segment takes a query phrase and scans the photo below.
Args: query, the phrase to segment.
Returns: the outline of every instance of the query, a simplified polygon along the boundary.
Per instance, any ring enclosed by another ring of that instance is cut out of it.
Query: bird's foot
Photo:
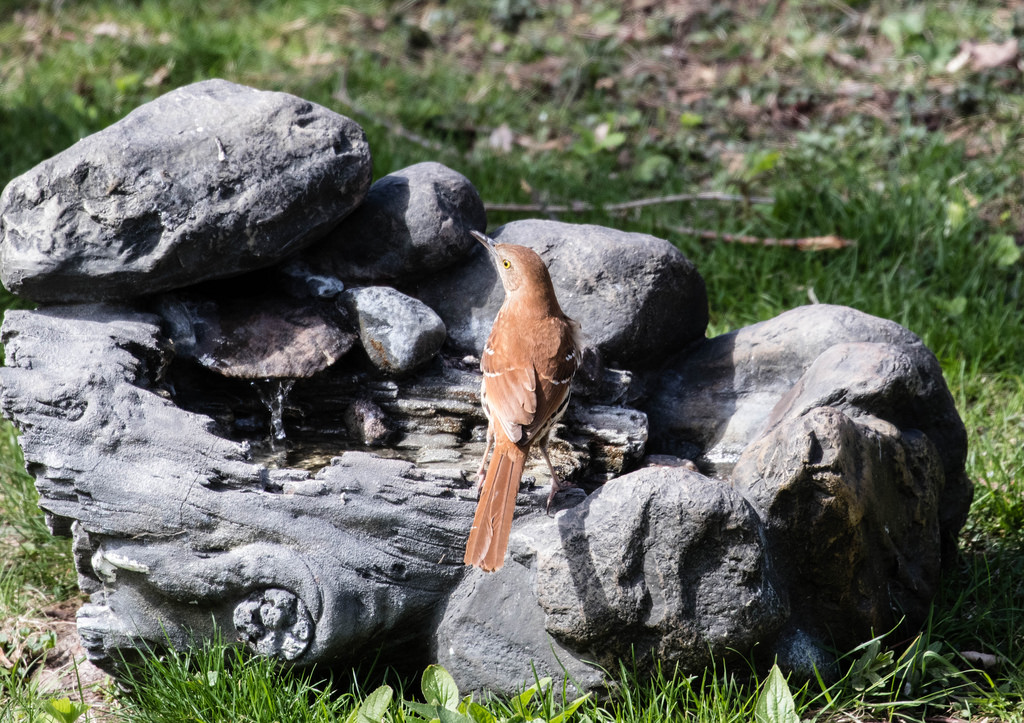
[[[547,514],[550,515],[550,508],[557,493],[577,486],[571,481],[565,481],[553,476],[552,481],[551,489],[548,496],[545,509]]]

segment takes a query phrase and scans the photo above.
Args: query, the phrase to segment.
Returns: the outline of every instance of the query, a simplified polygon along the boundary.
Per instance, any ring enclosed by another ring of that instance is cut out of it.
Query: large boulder
[[[791,602],[792,614],[778,647],[780,657],[794,667],[808,666],[807,650],[824,660],[829,646],[851,647],[862,641],[867,631],[890,630],[902,621],[912,627],[924,620],[944,567],[955,559],[958,533],[965,521],[974,489],[965,473],[966,433],[935,357],[914,334],[895,323],[842,306],[815,305],[791,310],[777,317],[710,340],[674,360],[659,377],[643,407],[650,417],[652,451],[690,457],[709,473],[729,478],[753,505],[765,527],[767,543]]]
[[[597,349],[608,364],[627,367],[654,367],[670,355],[703,338],[709,320],[705,283],[693,264],[669,242],[655,237],[597,226],[538,220],[526,220],[509,223],[493,232],[495,242],[524,245],[538,252],[549,268],[558,299],[566,314],[581,323],[585,343]],[[481,246],[465,262],[446,273],[417,282],[413,293],[434,308],[445,322],[452,345],[463,353],[480,354],[505,293],[489,258]]]
[[[838,404],[854,413],[876,413],[903,427],[911,422],[929,434],[942,456],[944,471],[959,492],[954,507],[960,509],[967,484],[962,478],[966,454],[966,433],[935,357],[915,334],[896,323],[847,307],[821,304],[795,308],[776,317],[718,336],[677,357],[657,377],[657,384],[651,388],[645,409],[652,421],[654,449],[696,459],[703,466],[728,473],[751,440],[763,432],[781,399],[790,393],[815,398],[813,405]],[[854,342],[872,342],[898,348],[906,357],[902,365],[881,364],[874,355],[850,354],[827,357],[815,366],[815,374],[800,382],[822,354],[835,347]]]
[[[275,263],[324,235],[361,202],[371,183],[371,159],[364,133],[355,122],[314,103],[284,93],[260,91],[220,80],[210,80],[179,88],[129,113],[124,119],[84,139],[13,180],[0,195],[0,279],[8,290],[40,302],[124,299],[236,274]]]

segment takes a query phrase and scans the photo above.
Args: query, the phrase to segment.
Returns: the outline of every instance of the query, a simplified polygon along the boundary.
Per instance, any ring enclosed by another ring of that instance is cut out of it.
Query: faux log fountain
[[[0,278],[8,289],[38,303],[38,309],[8,311],[2,329],[7,366],[0,370],[0,410],[15,424],[53,534],[72,536],[80,587],[91,596],[77,620],[92,661],[115,672],[121,655],[147,645],[186,645],[217,627],[254,651],[299,664],[350,664],[376,655],[408,663],[410,652],[448,667],[463,689],[515,690],[531,673],[570,675],[578,689],[596,689],[619,660],[676,662],[695,671],[717,657],[761,655],[803,672],[881,630],[922,623],[970,504],[965,432],[935,358],[914,334],[896,324],[846,307],[811,305],[715,338],[705,338],[708,313],[704,283],[694,265],[665,240],[596,226],[520,220],[491,232],[501,242],[529,245],[545,258],[566,312],[581,323],[588,348],[571,407],[552,441],[553,462],[577,487],[558,496],[553,516],[543,513],[548,479],[542,462],[527,469],[505,567],[491,576],[463,566],[461,554],[477,497],[473,477],[484,444],[477,358],[502,296],[496,277],[467,231],[487,226],[479,195],[465,176],[434,162],[399,170],[373,183],[366,137],[352,120],[295,97],[210,80],[171,92],[15,179],[0,196]]]

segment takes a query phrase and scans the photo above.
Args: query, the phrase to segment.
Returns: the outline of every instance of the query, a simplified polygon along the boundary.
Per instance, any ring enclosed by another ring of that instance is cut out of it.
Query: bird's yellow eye
[[[507,269],[511,267],[511,263],[508,259],[504,259],[503,262],[503,267]]]

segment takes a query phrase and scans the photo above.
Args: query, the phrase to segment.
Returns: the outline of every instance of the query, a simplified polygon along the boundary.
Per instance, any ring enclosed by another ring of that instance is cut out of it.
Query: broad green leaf
[[[393,691],[391,687],[387,685],[381,685],[367,696],[365,700],[361,703],[358,709],[357,723],[380,723],[390,707],[393,695]]]
[[[440,706],[416,702],[416,701],[403,700],[403,704],[418,715],[428,720],[438,719],[438,713]]]
[[[966,219],[967,207],[963,204],[956,201],[949,201],[946,205],[946,225],[949,230],[956,230],[963,226]]]
[[[627,139],[626,134],[622,132],[617,131],[608,134],[601,140],[600,145],[601,148],[607,150],[614,150],[623,144]]]
[[[456,710],[447,708],[436,707],[437,717],[441,723],[474,723],[474,720],[470,716],[460,713]]]
[[[647,157],[642,161],[636,171],[637,179],[643,182],[653,182],[668,177],[674,168],[674,163],[666,156],[660,154],[656,154]]]
[[[704,121],[703,117],[699,114],[687,111],[682,113],[681,114],[679,119],[680,125],[686,128],[693,128],[701,125]]]
[[[892,45],[897,55],[903,55],[903,27],[900,23],[898,18],[892,15],[882,17],[882,21],[879,25],[879,32],[887,38]]]
[[[949,316],[958,317],[962,315],[967,310],[968,301],[966,297],[962,295],[959,295],[951,299],[939,301],[941,305]]]
[[[552,718],[548,723],[562,723],[566,720],[579,708],[581,704],[589,698],[590,694],[589,693],[573,701],[558,715]]]
[[[479,704],[474,702],[470,702],[467,707],[467,713],[475,723],[497,723],[497,719],[485,708]]]
[[[754,177],[771,170],[775,168],[782,155],[778,150],[757,152],[751,155],[748,159],[748,165],[747,172],[750,177]]]
[[[900,22],[904,31],[909,35],[922,35],[925,29],[925,16],[923,10],[915,9],[903,13],[900,17]]]
[[[992,251],[993,258],[997,266],[1001,268],[1007,268],[1014,265],[1021,259],[1022,251],[1012,236],[1004,234],[996,234],[989,236],[988,242]]]
[[[459,691],[453,678],[444,668],[438,665],[429,665],[424,672],[421,681],[421,689],[426,703],[440,706],[455,711],[459,703]]]
[[[800,723],[800,719],[796,712],[795,703],[787,682],[776,663],[771,670],[755,707],[755,718],[758,723]]]
[[[74,702],[67,697],[59,699],[47,700],[43,706],[43,710],[61,723],[73,723],[86,712],[91,707],[87,704]]]

